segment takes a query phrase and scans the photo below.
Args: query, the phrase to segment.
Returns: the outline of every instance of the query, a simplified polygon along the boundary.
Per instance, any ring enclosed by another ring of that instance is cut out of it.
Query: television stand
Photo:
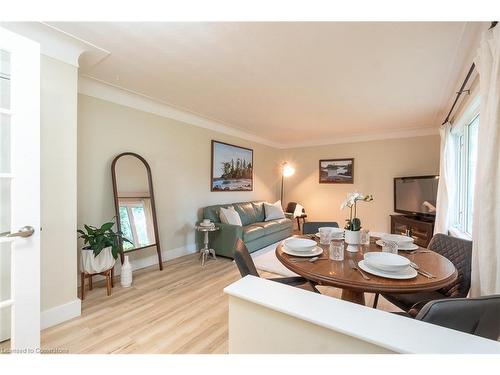
[[[434,227],[434,219],[427,217],[421,217],[410,215],[391,215],[391,234],[398,234],[410,236],[414,239],[414,243],[422,247],[427,247],[433,235]]]

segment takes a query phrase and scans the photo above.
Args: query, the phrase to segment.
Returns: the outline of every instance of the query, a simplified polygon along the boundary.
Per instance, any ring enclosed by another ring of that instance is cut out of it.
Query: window
[[[123,242],[123,247],[124,251],[149,245],[154,243],[154,235],[152,225],[152,218],[150,215],[150,205],[149,200],[127,199],[121,199],[119,205],[119,210],[121,229],[124,237],[130,240],[133,244],[127,242]]]
[[[454,228],[467,237],[471,237],[472,233],[473,201],[474,191],[475,175],[477,160],[478,131],[480,119],[477,102],[459,119],[458,126],[454,127],[455,155],[455,166],[456,190],[455,203],[456,211],[454,221]]]
[[[466,233],[472,234],[472,221],[473,203],[475,174],[476,170],[477,158],[478,131],[479,123],[479,114],[467,127],[467,167],[466,172],[467,172],[466,195],[466,205],[465,207],[467,215],[466,220]]]

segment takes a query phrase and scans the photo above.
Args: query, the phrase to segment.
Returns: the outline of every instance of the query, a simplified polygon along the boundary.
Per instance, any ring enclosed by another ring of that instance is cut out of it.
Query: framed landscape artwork
[[[212,141],[211,185],[211,191],[215,192],[232,191],[253,191],[253,150],[213,140]]]
[[[347,183],[352,184],[354,181],[354,159],[350,158],[351,159],[325,159],[319,161],[319,183]]]

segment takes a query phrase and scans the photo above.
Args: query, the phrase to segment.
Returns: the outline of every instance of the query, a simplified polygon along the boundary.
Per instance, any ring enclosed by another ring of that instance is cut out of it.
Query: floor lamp
[[[280,195],[282,206],[284,205],[283,199],[284,193],[284,181],[285,177],[289,177],[293,175],[295,173],[295,169],[286,162],[285,161],[282,165],[281,172],[282,177],[281,182],[281,197]]]

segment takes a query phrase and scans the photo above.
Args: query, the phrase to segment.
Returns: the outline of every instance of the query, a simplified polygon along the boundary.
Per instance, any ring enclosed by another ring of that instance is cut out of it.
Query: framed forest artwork
[[[211,165],[211,191],[215,192],[234,191],[253,191],[253,150],[251,149],[217,141],[212,140]]]

